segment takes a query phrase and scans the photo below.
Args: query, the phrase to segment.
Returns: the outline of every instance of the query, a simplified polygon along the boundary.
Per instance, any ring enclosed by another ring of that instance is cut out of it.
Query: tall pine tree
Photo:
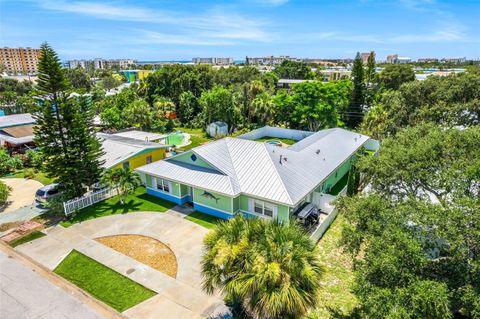
[[[73,95],[68,91],[72,88],[65,76],[56,52],[45,42],[41,47],[41,56],[38,66],[39,71],[37,84],[37,88],[40,98],[34,109],[33,115],[36,120],[35,135],[35,142],[42,151],[47,176],[55,178],[59,184],[67,199],[73,198],[82,195],[88,187],[95,183],[100,177],[102,163],[99,159],[102,154],[101,143],[96,137],[93,125],[94,114],[90,97],[81,97]]]
[[[375,71],[376,66],[375,59],[375,52],[371,51],[367,61],[367,67],[365,79],[366,90],[365,95],[365,103],[367,107],[371,107],[373,103],[374,98],[377,91],[377,81]]]
[[[352,73],[351,73],[353,85],[352,96],[350,106],[347,110],[344,116],[345,121],[348,127],[353,128],[357,127],[361,123],[363,116],[363,107],[365,103],[365,92],[364,71],[364,67],[363,62],[361,56],[358,51],[356,57],[353,63]]]

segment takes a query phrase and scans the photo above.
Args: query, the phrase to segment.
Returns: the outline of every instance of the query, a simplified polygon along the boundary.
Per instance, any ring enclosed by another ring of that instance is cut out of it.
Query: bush
[[[25,157],[24,166],[34,168],[35,170],[39,170],[41,166],[42,162],[41,156],[40,152],[29,149],[25,153]]]
[[[2,147],[0,147],[0,176],[2,176],[10,172],[24,168],[23,167],[23,162],[19,156],[18,155],[14,156],[13,157],[9,155],[6,149]]]
[[[24,178],[29,179],[34,179],[36,175],[34,169],[32,168],[28,168],[24,169]]]
[[[5,182],[0,181],[0,207],[1,207],[6,203],[11,191],[11,188],[4,183]]]

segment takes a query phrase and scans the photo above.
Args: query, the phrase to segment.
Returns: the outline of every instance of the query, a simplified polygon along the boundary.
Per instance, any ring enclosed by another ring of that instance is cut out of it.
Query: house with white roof
[[[147,188],[148,193],[179,204],[191,203],[195,210],[222,218],[229,219],[239,212],[247,216],[273,218],[283,223],[288,223],[294,214],[307,203],[314,203],[321,209],[325,207],[324,194],[330,201],[332,197],[328,195],[338,182],[345,179],[358,152],[365,149],[373,151],[378,148],[378,142],[364,135],[337,128],[323,130],[316,133],[278,128],[265,127],[234,138],[228,137],[193,149],[184,153],[135,169],[141,176]],[[275,143],[254,141],[263,136],[294,139],[299,141],[289,147],[280,147]]]
[[[99,160],[104,161],[103,167],[106,169],[119,168],[128,168],[132,169],[164,159],[166,155],[166,150],[167,146],[162,144],[111,134],[97,133],[97,137],[100,141],[104,153]]]

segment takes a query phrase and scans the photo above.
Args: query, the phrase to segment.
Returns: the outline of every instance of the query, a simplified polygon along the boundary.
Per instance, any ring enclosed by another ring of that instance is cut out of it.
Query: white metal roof
[[[141,131],[137,130],[133,130],[129,131],[116,133],[112,134],[114,135],[131,138],[144,141],[157,141],[166,137],[166,135],[148,132]]]
[[[228,195],[236,196],[241,193],[290,206],[294,206],[321,183],[368,140],[368,136],[363,135],[338,128],[334,128],[318,132],[287,148],[283,148],[265,143],[237,138],[226,138],[192,149],[193,152],[218,169],[217,173],[192,165],[186,165],[175,160],[175,157],[147,165],[137,169],[142,172]]]
[[[130,138],[118,136],[111,134],[97,133],[97,136],[100,140],[102,144],[102,148],[105,154],[101,156],[100,160],[105,160],[103,167],[110,168],[124,161],[138,153],[148,149],[162,148],[166,146],[157,143],[142,141]]]
[[[30,113],[25,113],[21,114],[17,114],[2,116],[0,116],[0,128],[5,128],[9,127],[22,125],[31,124],[35,123],[35,120]]]

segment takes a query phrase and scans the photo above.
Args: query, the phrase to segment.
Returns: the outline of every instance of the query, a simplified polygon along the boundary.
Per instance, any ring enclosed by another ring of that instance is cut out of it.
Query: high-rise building
[[[37,65],[41,54],[41,50],[27,47],[28,48],[10,48],[6,47],[4,48],[0,48],[0,65],[4,65],[5,71],[9,74],[36,74],[38,70]]]
[[[68,61],[68,66],[72,69],[78,67],[85,69],[109,69],[114,68],[125,69],[129,69],[131,66],[136,64],[136,61],[132,59],[105,59],[98,58],[91,60],[72,60]]]
[[[361,58],[364,64],[366,64],[368,61],[369,56],[370,58],[371,52],[366,52],[368,53],[361,53]],[[374,51],[373,54],[375,54]]]
[[[387,63],[393,64],[396,63],[396,62],[398,58],[398,54],[391,54],[393,55],[388,55],[387,58]]]
[[[224,58],[208,57],[204,58],[200,57],[195,57],[197,58],[193,58],[192,61],[195,64],[201,64],[220,65],[229,65],[233,64],[233,58]]]

